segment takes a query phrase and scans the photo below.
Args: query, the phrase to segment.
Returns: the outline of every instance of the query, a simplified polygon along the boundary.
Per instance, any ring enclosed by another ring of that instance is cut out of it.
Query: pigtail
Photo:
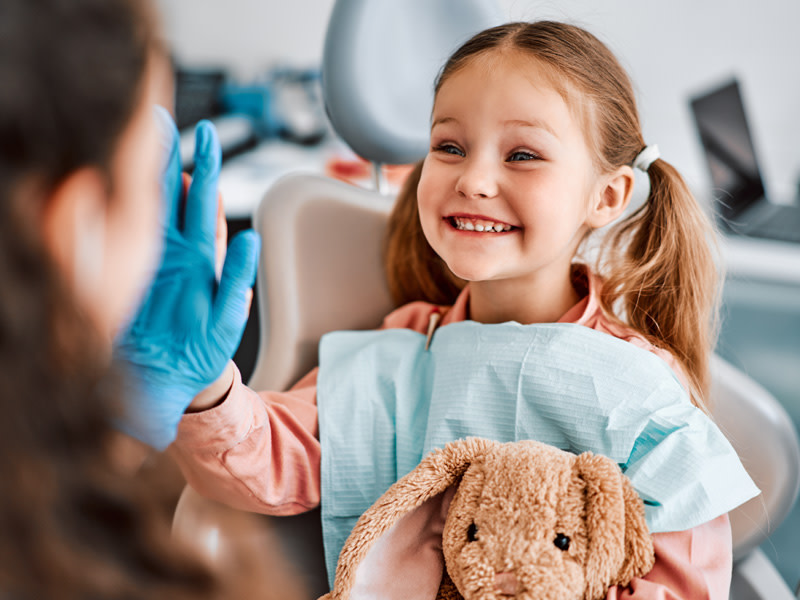
[[[707,396],[710,380],[708,369],[709,358],[716,340],[721,275],[715,257],[715,232],[710,220],[694,198],[684,180],[671,164],[659,159],[649,166],[650,190],[647,201],[635,212],[611,231],[599,261],[606,278],[601,300],[606,313],[623,315],[626,323],[645,336],[655,345],[671,352],[678,360],[690,384],[693,403],[707,409]]]
[[[387,282],[392,297],[396,304],[400,305],[419,300],[441,305],[452,305],[465,284],[451,272],[444,262],[429,245],[422,230],[417,207],[417,189],[422,171],[423,161],[419,161],[414,167],[401,188],[389,219],[385,237],[383,258]]]

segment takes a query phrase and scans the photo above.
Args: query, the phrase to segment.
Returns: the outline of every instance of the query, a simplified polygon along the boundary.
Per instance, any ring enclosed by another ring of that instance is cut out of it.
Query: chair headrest
[[[389,164],[410,163],[423,157],[428,151],[430,118],[435,77],[450,54],[475,33],[504,21],[504,15],[494,0],[405,0],[398,2],[367,0],[337,0],[333,8],[325,41],[322,70],[322,86],[327,111],[334,129],[359,156],[376,163]]]

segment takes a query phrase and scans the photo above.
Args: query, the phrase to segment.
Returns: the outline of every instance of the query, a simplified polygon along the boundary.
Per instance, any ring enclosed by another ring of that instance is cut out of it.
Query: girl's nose
[[[497,195],[498,191],[497,181],[492,169],[482,161],[477,160],[473,160],[466,164],[456,183],[456,192],[465,198],[474,199],[491,198]]]

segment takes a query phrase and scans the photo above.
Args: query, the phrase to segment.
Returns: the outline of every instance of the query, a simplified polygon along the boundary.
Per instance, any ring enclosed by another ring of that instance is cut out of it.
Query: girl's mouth
[[[506,233],[520,228],[505,223],[499,222],[479,218],[451,216],[444,219],[455,229],[461,231],[491,233]]]

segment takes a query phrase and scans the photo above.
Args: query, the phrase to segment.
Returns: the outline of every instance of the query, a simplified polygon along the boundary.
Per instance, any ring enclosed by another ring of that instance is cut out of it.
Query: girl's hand
[[[178,147],[178,133],[170,117],[167,126],[172,137],[170,157],[164,179],[165,205],[165,242],[162,262],[151,288],[135,319],[120,341],[117,350],[119,358],[130,367],[132,392],[129,396],[124,428],[134,436],[159,449],[165,448],[174,438],[181,417],[196,395],[220,378],[239,344],[247,319],[260,242],[257,234],[251,230],[239,233],[232,241],[222,262],[221,273],[217,281],[216,268],[219,244],[218,229],[219,208],[217,186],[222,153],[213,126],[205,121],[198,124],[196,131],[195,164],[194,177],[186,189],[183,184]]]

